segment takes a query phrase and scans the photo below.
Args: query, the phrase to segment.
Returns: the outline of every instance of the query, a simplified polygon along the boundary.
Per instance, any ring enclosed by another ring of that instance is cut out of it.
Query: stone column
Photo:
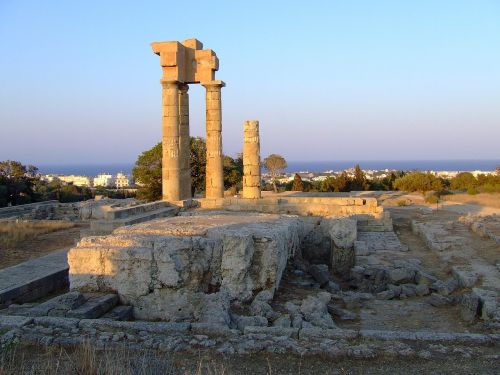
[[[190,142],[189,119],[189,98],[188,91],[189,87],[188,84],[179,84],[179,142],[180,176],[180,199],[187,199],[191,198],[191,181],[190,158]]]
[[[225,86],[224,82],[220,81],[212,81],[201,84],[206,88],[206,144],[207,148],[206,167],[206,193],[205,197],[213,199],[218,198],[223,198],[224,194],[223,175],[222,133],[221,93],[221,88]]]
[[[162,199],[168,201],[175,201],[180,200],[180,170],[179,147],[179,90],[177,81],[162,81],[162,110],[163,114],[162,121]]]
[[[259,121],[245,121],[244,124],[243,159],[243,167],[244,171],[243,182],[243,191],[242,198],[256,199],[261,198],[261,183],[260,160],[260,148],[259,125]]]

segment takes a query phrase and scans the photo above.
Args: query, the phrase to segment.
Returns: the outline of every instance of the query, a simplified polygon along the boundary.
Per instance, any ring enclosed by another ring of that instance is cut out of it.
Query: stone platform
[[[212,214],[193,216],[180,216],[116,229],[111,236],[86,237],[68,253],[71,290],[90,292],[114,292],[118,294],[122,303],[133,305],[135,318],[183,321],[201,321],[222,320],[218,323],[229,323],[228,307],[231,300],[250,300],[257,291],[268,290],[274,293],[278,286],[287,261],[299,248],[302,223],[298,218],[278,215],[244,214]]]
[[[297,195],[284,195],[280,194],[276,196],[269,196],[259,199],[226,198],[214,199],[196,199],[202,209],[220,209],[240,212],[247,211],[276,214],[287,214],[321,216],[335,216],[364,215],[382,217],[383,213],[383,207],[378,206],[376,198],[370,197],[346,197],[325,196],[325,194]]]
[[[13,303],[23,303],[33,301],[43,297],[48,294],[68,287],[68,276],[67,249],[63,249],[45,256],[27,261],[17,265],[0,270],[0,308],[5,307]]]

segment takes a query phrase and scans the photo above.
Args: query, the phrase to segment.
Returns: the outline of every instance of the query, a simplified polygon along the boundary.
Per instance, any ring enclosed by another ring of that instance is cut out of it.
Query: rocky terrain
[[[297,355],[324,355],[330,358],[348,358],[383,359],[392,358],[429,360],[453,357],[498,362],[500,337],[498,248],[496,217],[474,216],[415,207],[392,207],[388,213],[376,218],[364,215],[326,217],[188,210],[173,218],[166,218],[116,229],[111,235],[84,238],[69,253],[71,292],[44,301],[10,306],[0,311],[0,330],[3,344],[17,340],[29,344],[71,347],[90,342],[97,348],[116,348],[125,346],[130,349],[193,353],[201,351],[218,355],[251,355],[264,352]]]

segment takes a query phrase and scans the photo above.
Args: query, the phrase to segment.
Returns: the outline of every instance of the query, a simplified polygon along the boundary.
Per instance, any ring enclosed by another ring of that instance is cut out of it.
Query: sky
[[[276,152],[289,160],[420,160],[443,159],[500,159],[500,0],[385,1],[258,1],[62,1],[0,0],[0,160],[10,159],[38,165],[49,164],[130,163],[161,139],[161,70],[158,57],[151,51],[150,42],[196,38],[217,53],[221,64],[215,78],[227,82],[222,94],[224,153],[232,156],[241,151],[243,121],[253,119],[260,120],[261,156]],[[204,87],[192,84],[189,91],[191,136],[205,136]]]

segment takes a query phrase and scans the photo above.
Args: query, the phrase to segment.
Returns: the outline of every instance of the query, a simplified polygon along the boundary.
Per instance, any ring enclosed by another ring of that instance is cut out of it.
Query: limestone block
[[[277,288],[288,260],[300,247],[301,222],[297,218],[272,216],[213,215],[209,216],[189,216],[168,218],[120,228],[108,236],[83,238],[69,253],[71,290],[107,292],[114,292],[119,295],[121,303],[133,306],[133,314],[136,319],[179,321],[197,321],[220,325],[230,323],[227,312],[229,300],[233,298],[243,301],[250,300],[257,291],[268,290],[272,295]]]
[[[322,220],[321,225],[323,231],[329,235],[331,239],[334,246],[338,248],[344,248],[344,249],[353,247],[357,237],[357,222],[355,218],[326,218]]]
[[[259,178],[259,182],[260,184],[261,172],[260,166],[258,163],[257,165],[251,164],[247,164],[249,165],[244,165],[244,172],[245,176],[258,176]]]
[[[261,179],[260,175],[244,175],[243,180],[243,187],[247,186],[248,187],[260,187],[261,185]]]

